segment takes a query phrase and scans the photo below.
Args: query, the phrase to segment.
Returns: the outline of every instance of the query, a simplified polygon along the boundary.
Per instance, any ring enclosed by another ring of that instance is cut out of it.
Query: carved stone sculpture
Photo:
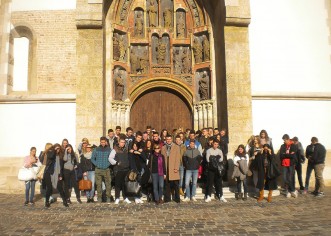
[[[145,74],[148,73],[148,67],[149,63],[148,54],[147,50],[146,50],[143,55],[140,59],[140,66],[139,71],[141,74]]]
[[[166,43],[162,42],[162,40],[160,40],[158,45],[157,48],[157,52],[158,52],[157,56],[157,60],[158,64],[165,64],[166,55],[167,47]]]
[[[120,56],[119,44],[118,35],[117,33],[114,33],[113,40],[113,59],[117,61],[119,60]]]
[[[177,37],[180,38],[185,38],[185,21],[182,14],[180,14],[177,21]]]
[[[155,0],[151,0],[150,3],[149,8],[148,6],[149,20],[149,26],[152,27],[157,27],[157,18],[158,18],[157,14],[158,12],[158,8],[154,1]]]
[[[139,59],[136,52],[134,51],[136,50],[131,50],[130,58],[131,66],[131,72],[132,74],[136,74],[140,67]]]
[[[204,61],[209,61],[210,59],[210,44],[208,39],[207,36],[204,36],[203,45],[203,51],[204,57]]]
[[[196,37],[194,40],[193,46],[193,50],[195,61],[195,63],[199,63],[202,62],[202,55],[203,51],[202,46],[198,39]]]
[[[119,55],[119,60],[125,61],[123,60],[125,60],[126,48],[126,42],[124,41],[124,37],[122,37],[124,36],[120,37],[118,41]]]
[[[187,73],[191,73],[191,65],[192,65],[191,61],[191,57],[188,49],[185,48],[183,51],[182,60],[182,73],[187,74]]]
[[[167,7],[163,13],[164,21],[164,27],[168,27],[168,28],[172,27],[172,13],[171,9],[168,8]]]
[[[181,74],[182,72],[182,58],[180,54],[180,50],[178,49],[174,49],[174,60],[173,58],[174,64],[174,73],[177,74]]]
[[[207,74],[208,73],[204,72],[203,71],[201,79],[199,81],[199,88],[200,100],[205,100],[209,99],[209,80],[207,76]]]
[[[136,16],[135,25],[135,36],[138,37],[143,37],[144,35],[144,24],[143,13],[139,11],[138,11]]]
[[[114,99],[117,100],[121,101],[123,100],[124,88],[124,82],[122,76],[122,72],[123,71],[119,70],[117,75],[115,79],[115,95]]]

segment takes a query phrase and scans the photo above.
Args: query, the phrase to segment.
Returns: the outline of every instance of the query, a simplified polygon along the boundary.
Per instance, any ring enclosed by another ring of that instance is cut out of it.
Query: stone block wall
[[[35,93],[42,94],[76,94],[76,47],[77,31],[75,23],[75,10],[57,10],[55,11],[43,11],[13,12],[11,20],[14,26],[26,26],[30,28],[34,35],[33,36],[36,40],[36,54],[37,62],[36,71],[34,72],[35,78],[31,78],[32,80],[36,80],[36,91],[32,91]]]

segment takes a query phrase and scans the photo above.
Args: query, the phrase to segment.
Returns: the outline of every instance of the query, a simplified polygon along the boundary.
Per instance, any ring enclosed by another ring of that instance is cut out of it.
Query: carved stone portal
[[[135,37],[139,38],[143,38],[144,36],[144,14],[143,10],[137,9],[135,11]]]
[[[174,74],[186,74],[191,73],[191,67],[192,69],[191,60],[191,55],[189,47],[184,47],[180,46],[182,47],[173,47],[173,51],[174,55],[173,58]]]
[[[131,64],[131,74],[147,74],[149,70],[149,61],[148,46],[131,46],[130,62]]]
[[[114,32],[113,37],[113,59],[116,61],[126,61],[127,42],[127,38],[126,35],[122,35]]]
[[[204,100],[208,100],[210,97],[210,85],[209,70],[202,70],[204,71],[196,72],[196,77],[198,84],[198,93],[200,96],[200,101]]]
[[[148,2],[147,4],[148,8],[147,8],[149,24],[149,27],[157,27],[158,25],[158,5],[156,1],[154,0],[150,0],[148,5]]]
[[[202,62],[203,54],[203,50],[200,40],[200,38],[196,37],[194,39],[193,46],[193,50],[195,61],[195,63],[200,63]]]
[[[114,100],[123,101],[124,92],[125,88],[125,70],[123,69],[118,69],[118,68],[114,70]]]

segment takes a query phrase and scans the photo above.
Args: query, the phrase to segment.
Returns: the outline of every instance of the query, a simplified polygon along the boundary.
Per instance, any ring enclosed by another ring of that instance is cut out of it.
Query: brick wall
[[[30,26],[37,40],[35,47],[36,47],[36,53],[37,63],[35,76],[34,80],[37,80],[36,93],[43,94],[57,94],[76,93],[76,66],[77,62],[76,55],[76,46],[77,32],[75,20],[75,10],[61,10],[59,11],[43,11],[13,12],[12,15],[12,21],[13,25],[22,25]]]

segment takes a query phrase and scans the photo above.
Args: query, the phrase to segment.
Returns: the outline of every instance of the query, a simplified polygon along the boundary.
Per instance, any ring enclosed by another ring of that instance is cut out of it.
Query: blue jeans
[[[314,170],[314,166],[313,165],[309,165],[308,163],[306,173],[305,187],[305,190],[308,190],[309,186],[309,183],[312,171]]]
[[[185,169],[184,171],[184,167],[185,166],[181,165],[179,167],[180,180],[179,181],[179,188],[183,188],[183,183],[184,173]]]
[[[155,201],[160,201],[158,200],[162,199],[163,194],[164,182],[164,176],[159,176],[159,174],[157,173],[152,173],[153,190],[154,194]]]
[[[29,181],[25,181],[25,197],[26,201],[28,201],[32,202],[34,198],[35,190],[35,186],[36,180],[33,180]],[[31,190],[31,195],[30,192],[30,188]],[[30,199],[29,197],[30,194]]]
[[[87,171],[87,175],[88,181],[89,179],[92,183],[92,189],[89,191],[85,191],[86,193],[86,197],[88,198],[92,198],[94,197],[95,187],[95,171]]]
[[[294,179],[294,166],[291,166],[287,167],[283,166],[282,169],[283,179],[285,186],[285,188],[290,192],[294,192],[295,190],[293,181]]]
[[[198,170],[186,170],[185,184],[186,192],[186,197],[188,198],[195,197],[196,193],[196,189],[198,176]],[[190,181],[192,177],[192,193],[191,195],[190,186]]]
[[[247,177],[243,180],[240,179],[240,177],[236,177],[237,187],[237,189],[238,193],[242,193],[241,183],[243,182],[244,192],[244,193],[248,193],[247,178]]]

